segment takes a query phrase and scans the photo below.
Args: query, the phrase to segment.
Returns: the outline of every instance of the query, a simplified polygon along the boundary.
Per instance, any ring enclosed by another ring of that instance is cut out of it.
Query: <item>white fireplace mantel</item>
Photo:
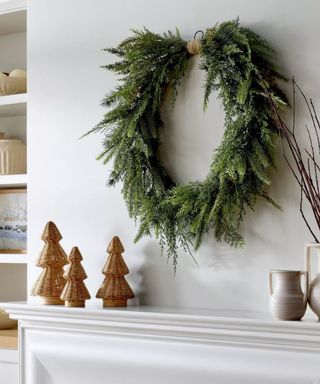
[[[250,313],[223,311],[182,310],[146,307],[130,307],[126,309],[76,308],[10,303],[1,304],[13,318],[19,320],[20,343],[20,384],[100,384],[107,382],[113,384],[168,384],[180,382],[187,384],[226,384],[232,383],[261,384],[279,383],[296,384],[320,384],[320,323],[313,320],[298,322],[283,322],[271,320],[269,315],[262,313]]]

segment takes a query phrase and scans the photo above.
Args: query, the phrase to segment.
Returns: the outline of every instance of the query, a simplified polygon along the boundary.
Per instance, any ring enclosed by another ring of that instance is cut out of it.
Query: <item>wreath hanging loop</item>
[[[200,54],[201,52],[201,48],[202,42],[204,39],[204,32],[201,30],[199,30],[194,33],[194,35],[193,40],[188,41],[187,46],[187,51],[192,55]],[[196,37],[200,34],[201,37]]]
[[[203,40],[205,35],[204,36],[204,32],[201,30],[197,30],[194,34],[193,38],[194,40],[198,39],[199,40]],[[196,37],[199,35],[200,33],[200,37]]]
[[[206,30],[202,39],[194,39],[191,44],[184,41],[178,32],[161,35],[153,33],[146,29],[133,31],[133,35],[114,48],[105,49],[120,59],[104,67],[121,76],[119,86],[104,98],[103,105],[109,109],[102,120],[91,132],[102,132],[105,138],[103,151],[99,157],[106,163],[113,159],[113,164],[108,183],[112,186],[122,181],[122,193],[127,205],[130,216],[136,219],[140,225],[136,240],[145,235],[155,235],[159,240],[162,250],[166,249],[176,267],[177,261],[177,249],[180,244],[187,251],[191,242],[198,249],[205,234],[212,229],[216,239],[234,246],[241,246],[245,242],[238,230],[247,208],[253,209],[257,199],[261,197],[277,206],[265,190],[270,183],[268,171],[274,164],[275,144],[278,134],[274,111],[270,104],[270,97],[278,109],[286,106],[286,98],[277,85],[277,79],[283,79],[273,62],[273,51],[269,44],[248,28],[242,26],[236,20],[222,23]],[[166,93],[170,93],[173,103],[193,52],[200,53],[201,59],[200,68],[205,72],[204,95],[204,110],[212,92],[218,91],[225,113],[225,131],[222,141],[214,154],[208,175],[204,180],[178,186],[160,163],[159,148],[162,138],[163,122],[161,118],[161,110]]]

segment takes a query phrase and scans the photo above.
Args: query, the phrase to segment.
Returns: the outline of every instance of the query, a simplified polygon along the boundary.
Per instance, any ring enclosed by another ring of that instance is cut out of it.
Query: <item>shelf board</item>
[[[0,349],[14,349],[14,350],[18,349],[18,329],[16,328],[12,329],[4,330],[0,330]]]
[[[13,175],[0,175],[0,189],[7,188],[19,188],[26,187],[27,185],[27,174],[17,174]]]
[[[27,258],[27,254],[25,253],[2,253],[4,254],[0,254],[0,264],[27,264],[28,259]]]
[[[0,96],[0,106],[6,106],[10,105],[21,104],[26,103],[27,99],[27,94],[25,93],[18,93],[20,94],[16,94]]]
[[[27,94],[25,92],[24,94],[20,94],[10,95],[0,96],[0,117],[17,116],[26,115]]]
[[[0,35],[5,35],[26,32],[27,27],[26,6],[26,0],[11,0],[9,1],[2,1],[0,4]]]

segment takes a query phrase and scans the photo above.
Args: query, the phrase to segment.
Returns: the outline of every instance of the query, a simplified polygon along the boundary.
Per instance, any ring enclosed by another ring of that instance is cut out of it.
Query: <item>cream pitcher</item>
[[[308,290],[308,272],[302,271],[272,270],[269,275],[270,305],[270,310],[273,318],[279,320],[300,320],[304,315],[306,310]],[[301,288],[301,279],[304,275],[304,293]]]
[[[318,317],[320,320],[320,243],[307,243],[305,247],[305,267],[308,272],[310,280],[308,298],[309,305],[312,310]],[[318,259],[318,270],[313,280],[311,282],[311,249],[314,248],[316,252]]]

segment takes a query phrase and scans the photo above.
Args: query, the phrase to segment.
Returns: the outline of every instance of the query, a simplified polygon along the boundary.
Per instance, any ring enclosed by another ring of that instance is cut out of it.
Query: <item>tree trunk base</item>
[[[85,300],[75,300],[71,301],[65,301],[65,306],[68,307],[85,307]]]
[[[127,299],[103,299],[103,307],[127,307]]]
[[[57,297],[43,297],[43,304],[48,305],[64,305],[65,303],[64,301]]]

